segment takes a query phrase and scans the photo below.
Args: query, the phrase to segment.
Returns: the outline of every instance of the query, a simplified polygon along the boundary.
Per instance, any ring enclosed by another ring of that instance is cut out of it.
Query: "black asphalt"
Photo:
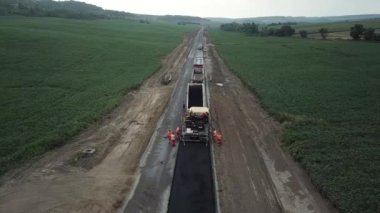
[[[202,86],[200,85],[193,85],[189,88],[188,93],[189,93],[188,108],[190,108],[194,106],[198,106],[199,107],[203,106],[203,101]]]
[[[126,205],[122,207],[122,212],[134,213],[137,212],[167,212],[168,206],[178,148],[179,146],[172,148],[165,137],[168,129],[174,130],[181,123],[181,113],[183,109],[183,105],[186,101],[186,97],[187,83],[189,83],[193,69],[193,62],[194,58],[197,53],[197,47],[200,46],[203,38],[203,32],[200,31],[194,41],[193,47],[188,56],[187,61],[182,70],[175,89],[166,109],[161,118],[151,139],[146,157],[141,164],[141,174],[136,187],[126,201]],[[185,151],[184,160],[188,159],[189,163],[193,162],[195,166],[197,164],[194,162],[205,161],[201,159],[207,159],[210,164],[210,156],[205,154],[201,154],[197,157],[198,153],[204,153],[195,151],[191,160],[185,156],[189,156],[186,150],[181,147],[178,152]],[[211,185],[209,181],[201,179],[203,184],[209,184],[203,189],[208,191]],[[208,177],[211,171],[209,171],[203,174]],[[205,152],[210,149],[203,147]],[[200,205],[196,204],[197,208],[201,208]],[[182,156],[178,160],[182,162]],[[209,204],[213,207],[213,202]],[[186,187],[191,190],[192,187]],[[177,212],[186,212],[180,210]],[[187,206],[193,205],[189,203]],[[194,179],[189,177],[189,180]],[[176,166],[178,168],[183,166]],[[191,147],[189,150],[193,150]],[[197,199],[195,196],[193,199]]]
[[[175,170],[169,204],[168,213],[177,213],[179,212],[184,213],[211,213],[215,211],[213,188],[213,181],[212,177],[210,147],[203,143],[186,143],[186,145],[181,145],[178,152]]]

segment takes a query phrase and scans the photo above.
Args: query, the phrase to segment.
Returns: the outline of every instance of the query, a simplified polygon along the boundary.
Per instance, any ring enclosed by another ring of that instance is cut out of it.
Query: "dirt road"
[[[114,212],[121,207],[125,198],[129,193],[140,173],[139,162],[155,129],[156,124],[166,106],[174,87],[174,82],[166,86],[161,85],[161,78],[164,73],[171,73],[175,82],[178,77],[178,73],[182,68],[193,43],[195,32],[188,35],[184,40],[162,63],[162,68],[143,83],[140,89],[128,94],[118,108],[99,122],[88,129],[64,146],[46,154],[32,163],[9,173],[1,178],[0,197],[0,212],[10,213],[15,212]],[[82,154],[82,150],[93,148],[97,151],[90,156]]]
[[[319,212],[323,213],[335,211],[327,201],[323,199],[311,183],[307,176],[291,158],[288,154],[281,149],[280,144],[281,129],[280,125],[267,115],[261,106],[260,102],[255,95],[246,88],[237,77],[233,75],[220,58],[213,44],[207,42],[208,54],[206,61],[206,68],[210,73],[212,81],[210,85],[211,98],[211,111],[215,127],[223,132],[224,140],[223,146],[214,148],[221,212],[298,212],[302,213],[313,212]],[[216,83],[220,83],[224,85],[217,86]]]

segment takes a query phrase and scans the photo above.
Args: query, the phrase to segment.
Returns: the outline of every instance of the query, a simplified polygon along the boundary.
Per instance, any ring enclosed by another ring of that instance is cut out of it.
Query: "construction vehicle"
[[[194,69],[192,74],[191,81],[194,83],[203,83],[204,79],[204,68],[203,53],[201,52],[197,52],[196,57],[194,59]]]
[[[204,64],[203,61],[203,55],[202,57],[198,57],[194,58],[194,73],[199,73],[197,74],[203,73],[203,67],[204,69],[203,64]]]
[[[187,96],[186,111],[184,114],[182,124],[182,129],[181,140],[186,143],[187,142],[208,142],[210,133],[209,126],[209,116],[210,116],[208,107],[206,106],[205,89],[204,84],[198,83],[189,83],[187,90]]]

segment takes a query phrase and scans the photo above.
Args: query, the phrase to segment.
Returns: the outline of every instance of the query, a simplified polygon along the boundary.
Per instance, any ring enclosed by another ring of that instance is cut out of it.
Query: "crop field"
[[[304,167],[319,190],[327,197],[343,212],[379,212],[380,208],[379,198],[380,194],[380,90],[380,47],[379,43],[360,42],[332,40],[327,41],[308,39],[245,36],[241,33],[224,32],[214,29],[211,33],[213,42],[229,67],[260,97],[263,105],[271,115],[284,125],[283,145],[291,154]]]
[[[116,106],[127,91],[134,88],[159,68],[161,59],[180,43],[186,33],[195,27],[164,24],[160,23],[142,24],[135,22],[123,20],[101,20],[91,21],[48,18],[0,17],[0,157],[0,174],[1,174],[23,161],[31,158],[57,146],[61,145],[71,137]]]

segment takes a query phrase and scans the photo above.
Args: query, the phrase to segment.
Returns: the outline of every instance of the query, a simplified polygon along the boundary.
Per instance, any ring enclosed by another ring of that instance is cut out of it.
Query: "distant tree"
[[[365,41],[366,40],[371,41],[376,39],[376,37],[375,30],[372,28],[369,28],[365,29],[363,33]]]
[[[257,25],[254,23],[243,23],[240,27],[240,31],[242,31],[249,34],[257,34],[259,32],[258,29],[258,25]]]
[[[239,31],[245,32],[248,33],[249,32],[250,24],[248,23],[243,23],[243,24],[239,26]]]
[[[260,33],[261,36],[277,36],[282,37],[291,36],[295,33],[295,29],[288,25],[284,25],[286,26],[283,26],[279,29],[268,28],[266,27],[262,28],[261,32]]]
[[[299,33],[302,39],[303,38],[307,38],[308,32],[305,30],[300,30]]]
[[[267,34],[268,36],[272,36],[275,35],[275,30],[273,28],[269,28],[271,29],[268,29]]]
[[[235,22],[231,22],[233,23],[229,23],[223,24],[220,26],[222,30],[227,31],[240,31],[241,29],[241,25]]]
[[[279,29],[270,29],[272,30],[268,32],[268,35],[272,35],[282,37],[292,36],[295,32],[295,28],[294,30],[291,26],[287,25],[284,25],[286,26],[283,26]]]
[[[320,28],[318,32],[321,34],[322,38],[322,39],[326,39],[328,31],[328,29],[326,28]]]
[[[249,34],[255,34],[259,33],[258,25],[254,23],[245,23],[241,24],[234,22],[230,23],[222,24],[220,27],[222,30],[227,31],[243,32]]]
[[[360,39],[363,34],[365,30],[362,24],[355,24],[352,28],[351,26],[351,31],[350,33],[351,37],[355,40],[360,40]]]
[[[262,27],[261,32],[260,30],[260,35],[263,36],[268,36],[273,35],[273,29],[271,28],[266,27]],[[271,34],[270,32],[271,30]]]
[[[43,0],[0,0],[0,15],[11,15],[34,16],[38,16],[59,17],[64,18],[87,19],[97,19],[114,18],[123,19],[132,15],[128,13],[115,11],[105,10],[99,7],[81,2],[75,1],[65,1]]]
[[[294,29],[289,25],[284,25],[286,26],[282,26],[281,29],[283,32],[284,36],[290,36],[294,35],[295,31],[295,29]]]
[[[275,36],[275,34],[278,29],[269,28],[265,27],[263,27],[260,33],[261,36]]]

